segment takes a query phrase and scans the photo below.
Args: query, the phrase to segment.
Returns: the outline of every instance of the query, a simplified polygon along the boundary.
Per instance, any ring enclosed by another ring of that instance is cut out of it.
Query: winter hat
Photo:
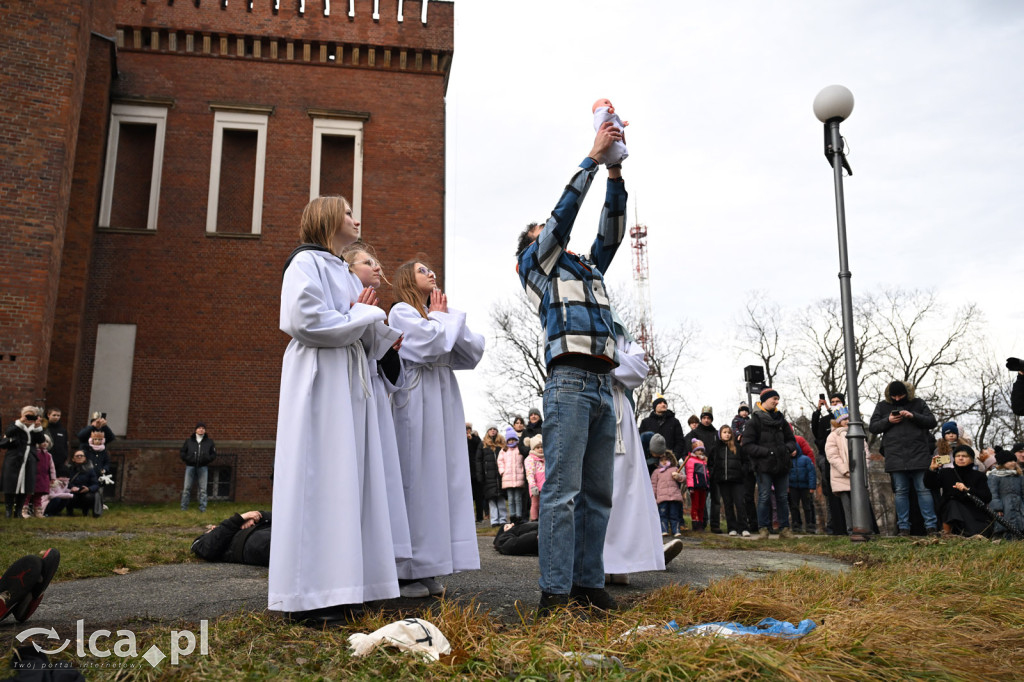
[[[641,443],[644,453],[645,457],[651,457],[650,446],[650,442],[652,438],[655,434],[651,431],[645,431],[640,434],[640,439]]]
[[[695,438],[691,440],[692,445],[691,448],[691,452],[695,452],[699,450],[706,451],[705,444],[700,440]]]
[[[705,416],[711,417],[713,420],[713,411],[711,406],[702,406],[700,417],[702,418]]]
[[[667,404],[667,400],[662,396],[658,396],[653,402],[652,405],[652,409],[655,409],[659,404],[663,403]]]
[[[519,438],[519,434],[512,427],[508,427],[505,433],[505,437],[506,441],[514,440],[518,442]]]
[[[531,407],[528,414],[529,416],[536,415],[540,418],[542,416],[541,412],[538,408],[534,407]]]
[[[830,395],[830,399],[838,399],[841,403],[845,404],[845,395],[841,392],[835,392]]]
[[[1011,451],[1015,453],[1024,450],[1024,443],[1015,443],[1012,447]]]
[[[194,429],[195,430],[202,428],[206,429],[207,428],[205,423],[203,422],[197,422],[197,423]]]
[[[760,402],[763,403],[767,400],[773,397],[779,398],[780,396],[778,392],[771,388],[766,388],[760,392]]]
[[[667,447],[666,441],[663,435],[655,433],[651,438],[649,445],[650,451],[652,456],[657,456],[659,457],[666,451]]]
[[[500,432],[496,424],[488,424],[485,430],[485,435],[492,429],[496,430],[500,435]]]
[[[527,439],[527,444],[531,451],[543,446],[543,441],[542,434],[537,434]]]
[[[995,456],[996,462],[1000,465],[1004,465],[1008,463],[1016,461],[1014,454],[999,447],[997,447]]]
[[[849,409],[844,406],[839,406],[832,410],[833,417],[835,421],[840,422],[845,419],[849,419]]]
[[[737,413],[745,411],[749,414],[750,410],[750,408],[747,404],[743,403],[741,403],[738,408]]]
[[[952,455],[954,456],[961,452],[965,452],[969,454],[972,460],[976,457],[974,450],[970,446],[966,445],[959,445],[953,449]]]
[[[956,422],[951,420],[946,422],[942,424],[941,432],[944,437],[947,433],[953,433],[959,436],[959,431],[958,426]]]
[[[888,385],[887,390],[889,397],[898,396],[908,396],[909,393],[905,384],[900,381],[893,381]]]

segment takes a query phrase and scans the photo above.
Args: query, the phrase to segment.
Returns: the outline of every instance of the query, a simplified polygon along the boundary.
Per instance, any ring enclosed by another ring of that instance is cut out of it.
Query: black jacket
[[[935,471],[928,469],[924,475],[924,483],[927,488],[940,491],[941,495],[937,512],[941,521],[949,523],[954,519],[963,524],[963,533],[968,536],[984,532],[992,522],[986,512],[970,500],[967,493],[954,488],[955,483],[962,482],[968,487],[969,493],[987,505],[992,497],[986,475],[974,469],[973,465],[966,467],[941,468]]]
[[[63,476],[68,466],[68,433],[62,422],[58,421],[57,423],[49,423],[44,433],[50,436],[52,443],[50,450],[51,456],[58,476]]]
[[[885,472],[929,469],[935,443],[930,432],[937,426],[937,421],[924,401],[915,397],[913,385],[904,381],[909,394],[899,403],[893,403],[887,386],[885,393],[885,399],[877,404],[869,423],[870,432],[883,435],[885,466]],[[915,416],[895,424],[888,421],[891,412],[896,409],[907,410]]]
[[[209,435],[205,435],[201,442],[198,441],[194,432],[183,444],[180,451],[180,458],[188,466],[202,467],[207,466],[215,459],[216,455],[215,443]]]
[[[207,561],[218,561],[263,566],[269,566],[271,527],[271,511],[260,511],[261,519],[251,527],[243,530],[244,519],[237,513],[222,522],[211,531],[200,536],[193,541],[191,549],[194,554]]]
[[[738,482],[743,481],[748,467],[746,460],[742,453],[742,449],[738,446],[735,452],[730,451],[725,442],[718,441],[708,448],[709,464],[712,480],[716,482]]]
[[[811,429],[819,454],[824,456],[825,450],[825,446],[828,436],[831,431],[831,417],[823,417],[819,408],[812,413],[811,420]],[[823,459],[823,456],[817,459]]]
[[[776,475],[788,473],[792,464],[791,452],[798,447],[792,430],[783,413],[778,410],[768,413],[758,405],[754,409],[744,431],[742,442],[742,453],[748,457],[755,472]]]
[[[638,428],[639,432],[643,433],[648,431],[662,435],[665,439],[667,449],[671,450],[678,455],[685,453],[680,453],[684,443],[683,431],[680,423],[671,410],[667,410],[659,417],[653,409],[649,416],[642,420]]]
[[[92,462],[86,460],[83,464],[79,465],[72,463],[70,466],[68,488],[79,487],[83,487],[87,488],[89,492],[95,493],[99,488],[98,474]],[[85,494],[79,491],[75,496]]]
[[[474,487],[479,486],[482,482],[479,476],[477,465],[478,453],[482,443],[481,438],[473,432],[467,439],[468,454],[471,478]]]
[[[481,446],[477,462],[477,473],[482,483],[484,490],[484,498],[489,501],[505,497],[502,488],[501,476],[498,470],[497,461],[498,450],[485,446]]]
[[[520,436],[520,440],[518,444],[519,453],[525,458],[529,455],[530,448],[525,441],[535,435],[542,434],[542,428],[543,420],[541,417],[535,425],[530,423],[527,421],[525,428]]]
[[[695,439],[701,440],[705,446],[706,452],[710,452],[710,448],[718,441],[717,429],[713,425],[709,426],[705,426],[701,423],[684,436],[684,442],[682,448],[684,454],[692,452],[692,440]]]
[[[108,446],[117,439],[110,427],[106,425],[100,428],[96,428],[91,423],[77,433],[77,437],[80,447],[84,449],[88,449],[89,440],[91,435],[94,431],[102,431],[105,438],[105,446]]]
[[[12,424],[5,432],[4,446],[7,452],[3,459],[2,471],[0,477],[3,492],[9,494],[15,494],[19,473],[24,462],[24,489],[29,495],[34,492],[36,472],[36,446],[44,441],[42,429],[28,433],[16,424]],[[27,455],[28,461],[24,461]]]
[[[1011,409],[1014,414],[1020,416],[1024,416],[1024,376],[1018,374],[1011,391]]]
[[[536,556],[538,552],[538,522],[525,522],[513,525],[508,531],[499,530],[493,542],[496,550],[500,553],[506,555],[531,555]]]

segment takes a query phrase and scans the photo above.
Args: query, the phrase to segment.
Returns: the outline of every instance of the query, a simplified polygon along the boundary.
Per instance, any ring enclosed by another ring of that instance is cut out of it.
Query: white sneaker
[[[737,531],[733,530],[731,531],[729,531],[728,535],[732,537],[737,537],[738,535]]]
[[[413,582],[400,586],[400,595],[404,598],[425,598],[430,596],[430,592],[426,585],[420,582]]]
[[[744,530],[741,535],[743,536],[741,537],[750,537],[750,532],[746,530]]]
[[[683,547],[682,541],[678,539],[672,539],[663,544],[664,562],[666,565],[682,551]]]
[[[445,592],[445,587],[434,578],[423,578],[419,579],[419,583],[423,585],[427,588],[429,595],[434,596],[442,596]]]

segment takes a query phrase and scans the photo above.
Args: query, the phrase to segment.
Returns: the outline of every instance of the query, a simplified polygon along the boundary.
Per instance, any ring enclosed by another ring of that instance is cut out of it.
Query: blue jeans
[[[508,510],[509,516],[513,518],[523,519],[522,498],[519,488],[508,488],[506,491]]]
[[[661,524],[661,529],[663,533],[668,533],[674,535],[679,533],[682,517],[682,501],[671,500],[657,503]]]
[[[758,494],[757,513],[759,529],[772,529],[772,511],[771,498],[774,486],[774,494],[779,524],[780,529],[789,527],[789,505],[788,501],[789,473],[773,474],[756,472]]]
[[[181,500],[181,510],[186,510],[189,504],[191,489],[198,476],[198,493],[199,509],[202,513],[206,510],[207,500],[208,467],[186,466],[183,490]]]
[[[543,441],[545,457],[545,482],[541,490],[538,536],[539,544],[540,588],[545,593],[568,594],[574,585],[587,588],[602,588],[604,584],[603,554],[606,531],[612,503],[615,432],[616,427],[611,375],[593,373],[576,368],[556,365],[549,372],[544,393]]]
[[[920,509],[927,530],[936,529],[938,524],[931,493],[924,485],[925,470],[890,471],[895,489],[895,503],[898,520],[898,526],[900,530],[911,530],[909,493],[912,481]]]
[[[490,522],[492,526],[506,524],[507,520],[505,508],[505,501],[499,498],[488,500],[490,515]]]

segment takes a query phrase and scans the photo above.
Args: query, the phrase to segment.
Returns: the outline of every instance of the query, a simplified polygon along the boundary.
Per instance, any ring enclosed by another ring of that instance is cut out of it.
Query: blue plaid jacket
[[[546,333],[545,364],[549,365],[554,358],[569,353],[596,356],[618,366],[613,319],[602,275],[607,269],[624,236],[627,195],[623,181],[609,178],[597,236],[592,246],[589,258],[579,256],[567,250],[574,222],[598,167],[592,159],[586,158],[576,170],[536,241],[519,254],[517,273],[531,303],[535,306]]]

